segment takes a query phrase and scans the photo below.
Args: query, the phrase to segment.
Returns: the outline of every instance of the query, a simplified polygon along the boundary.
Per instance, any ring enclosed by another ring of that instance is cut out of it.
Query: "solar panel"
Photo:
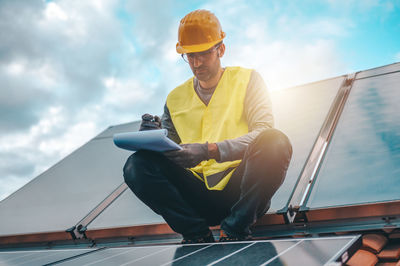
[[[62,262],[58,265],[160,265],[189,265],[193,266],[200,265],[311,265],[321,265],[335,261],[339,259],[343,253],[356,243],[359,238],[358,236],[348,236],[344,237],[309,238],[301,239],[251,241],[241,242],[219,243],[191,245],[168,245],[137,247],[130,247],[108,248],[77,257]]]
[[[74,225],[88,213],[123,181],[122,168],[126,159],[131,153],[115,147],[112,140],[112,133],[118,131],[119,126],[108,129],[102,133],[102,137],[96,137],[37,177],[18,191],[1,202],[0,207],[1,218],[0,223],[0,235],[8,235],[43,232],[63,231]],[[124,129],[130,127],[135,130],[138,123],[131,123],[127,125],[123,125]]]
[[[397,86],[400,82],[400,72],[363,79],[357,79],[354,83],[324,160],[307,204],[308,208],[317,208],[396,200],[400,199],[399,189],[400,183],[400,116],[399,109],[400,91]]]
[[[45,250],[23,251],[4,251],[0,252],[0,265],[25,265],[29,266],[42,265],[50,263],[86,253],[93,251],[93,249],[64,249],[62,250]]]
[[[271,212],[284,208],[293,189],[317,137],[331,105],[345,77],[335,78],[304,85],[298,87],[276,91],[271,94],[275,119],[277,128],[281,130],[288,135],[293,147],[293,153],[291,162],[284,182],[272,199],[270,211]]]
[[[128,188],[111,206],[104,210],[104,212],[89,224],[88,228],[89,230],[105,228],[118,227],[131,226],[136,225],[158,223],[164,223],[163,218],[154,212],[137,198]]]

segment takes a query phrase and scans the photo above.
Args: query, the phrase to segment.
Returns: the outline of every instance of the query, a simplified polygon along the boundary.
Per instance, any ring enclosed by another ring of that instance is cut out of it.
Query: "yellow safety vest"
[[[243,109],[246,92],[252,70],[239,67],[227,67],[224,72],[213,94],[208,106],[204,104],[195,91],[193,83],[193,77],[170,92],[167,98],[167,104],[171,117],[172,121],[179,136],[182,144],[193,143],[214,143],[229,139],[233,139],[248,133],[248,125],[244,115]],[[211,160],[203,161],[195,167],[189,169],[198,178],[203,181],[209,190],[221,190],[225,187],[237,166],[240,164],[241,160],[230,161],[219,163],[212,159]],[[208,181],[214,174],[224,172],[223,178],[213,185]]]

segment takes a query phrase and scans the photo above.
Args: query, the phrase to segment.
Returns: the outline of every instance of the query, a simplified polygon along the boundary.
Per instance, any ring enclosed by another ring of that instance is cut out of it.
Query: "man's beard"
[[[218,68],[215,69],[215,70],[205,66],[200,66],[202,67],[194,68],[193,70],[194,74],[198,80],[206,82],[211,79],[215,77],[218,73]]]

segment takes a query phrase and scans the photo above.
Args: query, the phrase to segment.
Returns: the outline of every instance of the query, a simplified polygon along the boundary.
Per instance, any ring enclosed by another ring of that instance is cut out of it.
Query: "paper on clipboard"
[[[134,132],[120,133],[114,134],[113,137],[114,144],[120,148],[128,150],[135,151],[143,149],[161,152],[173,150],[177,150],[182,149],[180,146],[167,137],[168,133],[166,129],[160,129],[158,130],[151,130]]]

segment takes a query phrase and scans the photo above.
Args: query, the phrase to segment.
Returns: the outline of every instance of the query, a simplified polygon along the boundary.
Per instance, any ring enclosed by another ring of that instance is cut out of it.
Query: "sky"
[[[139,120],[143,113],[161,114],[168,92],[192,76],[190,68],[175,51],[179,21],[189,12],[200,8],[210,10],[218,17],[227,36],[224,41],[226,49],[222,62],[223,66],[241,66],[256,69],[263,77],[269,90],[276,90],[389,64],[400,61],[400,1],[352,0],[289,1],[285,0],[216,0],[210,1],[146,0],[56,0],[52,1],[36,0],[0,0],[0,200],[5,198],[109,126]]]

